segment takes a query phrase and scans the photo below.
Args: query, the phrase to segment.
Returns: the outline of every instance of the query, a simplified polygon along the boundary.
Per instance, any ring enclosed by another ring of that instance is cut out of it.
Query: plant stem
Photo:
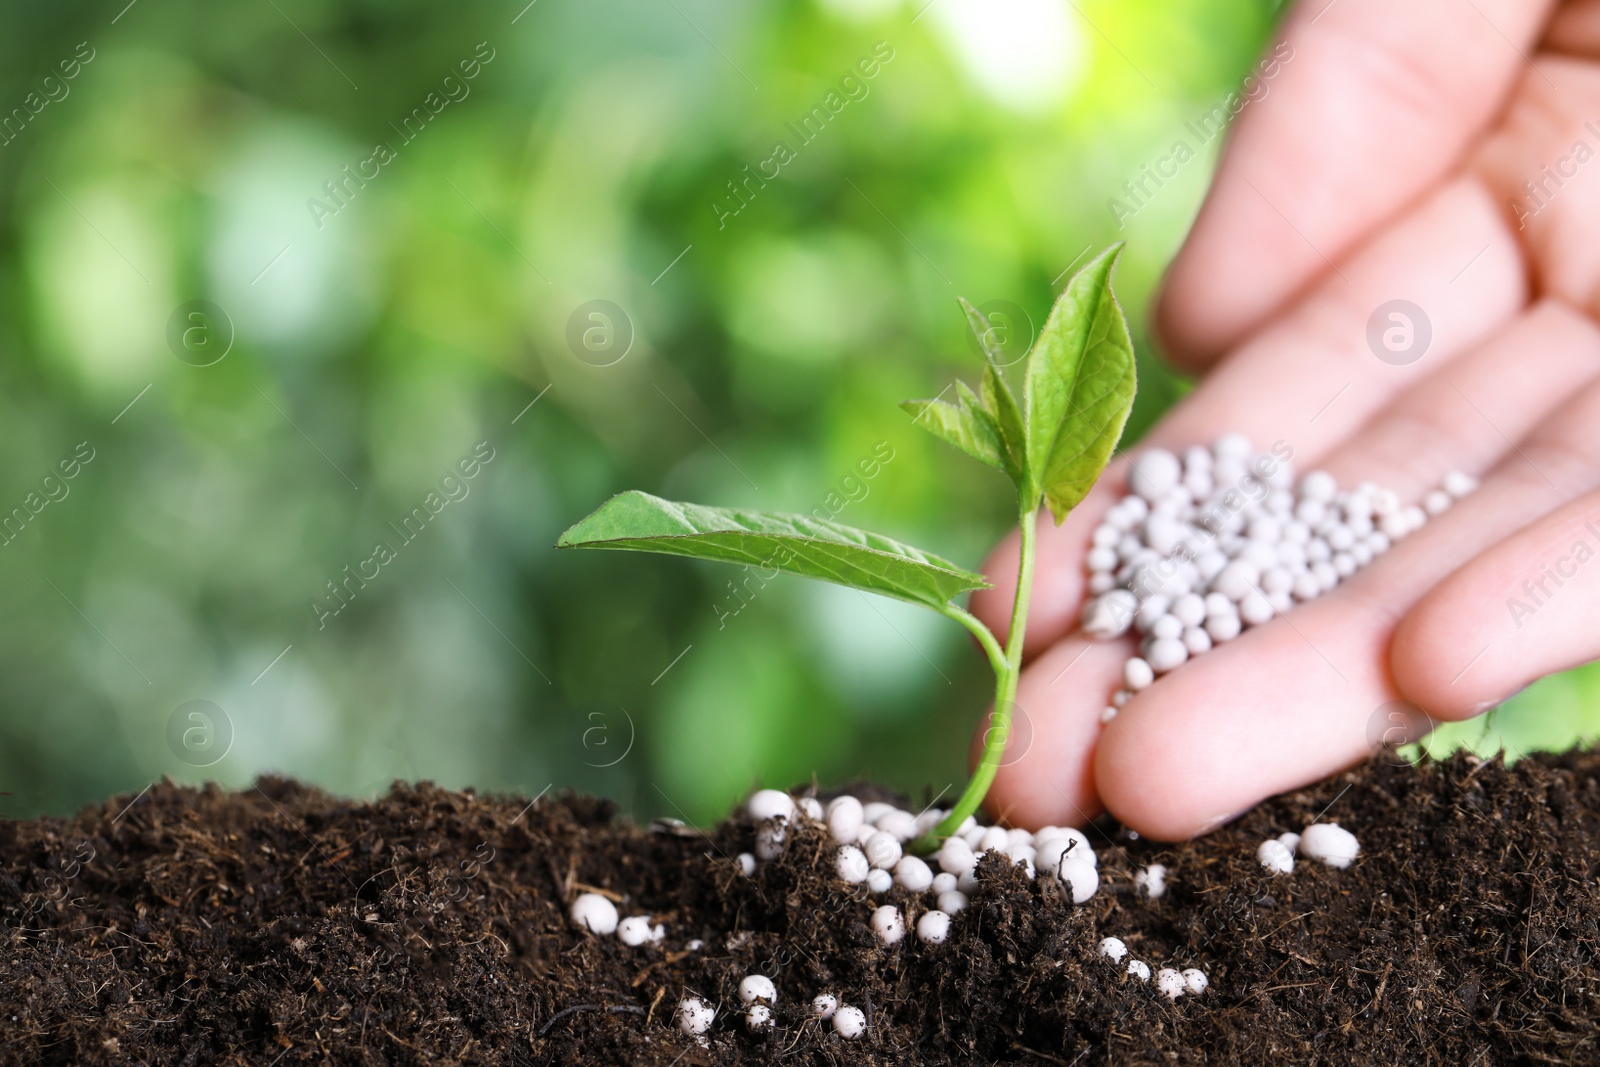
[[[1035,552],[1035,526],[1038,512],[1036,507],[1021,514],[1019,524],[1019,569],[1006,645],[1004,651],[986,626],[965,610],[950,605],[945,613],[971,630],[985,649],[996,675],[995,698],[980,760],[963,792],[950,812],[930,833],[914,843],[913,851],[931,851],[977,810],[996,776],[1009,736],[1020,671]]]
[[[969,629],[976,637],[986,654],[997,679],[1009,669],[1007,654],[987,626],[968,612],[953,605],[946,605],[943,613]]]

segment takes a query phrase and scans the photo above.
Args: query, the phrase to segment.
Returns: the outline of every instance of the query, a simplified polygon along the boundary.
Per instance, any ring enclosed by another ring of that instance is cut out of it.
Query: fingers
[[[1468,9],[1450,0],[1431,0],[1395,5],[1369,0],[1310,0],[1297,6],[1276,57],[1280,70],[1262,82],[1268,94],[1242,111],[1200,215],[1168,275],[1158,306],[1157,323],[1170,356],[1191,367],[1208,366],[1341,259],[1377,226],[1456,167],[1466,146],[1497,110],[1546,18],[1550,3],[1519,0],[1478,0]]]
[[[1304,609],[1200,658],[1131,701],[1104,734],[1110,748],[1097,773],[1082,768],[1082,757],[1101,737],[1097,716],[1115,687],[1131,644],[1095,645],[1078,660],[1082,639],[1069,638],[1025,672],[1018,700],[1034,722],[1028,756],[997,776],[993,809],[1024,825],[1055,823],[1093,811],[1085,797],[1091,785],[1108,795],[1114,811],[1142,832],[1175,836],[1231,812],[1238,799],[1210,791],[1238,783],[1263,796],[1296,783],[1268,776],[1251,783],[1253,768],[1283,768],[1283,754],[1275,749],[1262,762],[1250,763],[1244,750],[1210,749],[1216,724],[1237,714],[1236,691],[1267,688],[1283,714],[1313,721],[1341,701],[1368,715],[1393,697],[1384,673],[1384,641],[1393,616],[1359,614],[1345,623],[1369,627],[1376,639],[1364,647],[1370,680],[1363,694],[1324,662],[1302,634]],[[1548,303],[1537,306],[1488,343],[1442,368],[1330,456],[1323,465],[1346,485],[1371,476],[1413,499],[1452,469],[1485,470],[1508,448],[1502,434],[1520,438],[1566,400],[1575,386],[1600,375],[1600,339],[1590,321],[1562,306]],[[1424,594],[1434,575],[1405,564],[1384,560],[1370,580],[1406,604]],[[1261,663],[1289,663],[1288,675],[1274,692]],[[1542,353],[1538,374],[1510,372],[1528,351]],[[1152,774],[1152,754],[1173,762],[1165,774]],[[1354,748],[1330,746],[1325,751],[1365,754],[1366,734]],[[1278,731],[1270,721],[1259,732],[1276,747]],[[1209,663],[1218,674],[1211,682],[1196,676]],[[1308,746],[1313,755],[1325,750],[1320,736]],[[1189,823],[1173,823],[1174,812],[1189,812]],[[1189,784],[1181,793],[1168,780],[1181,777]],[[1349,598],[1352,583],[1332,596]]]
[[[1590,163],[1600,151],[1600,73],[1591,62],[1543,56],[1526,71],[1511,107],[1475,155],[1471,169],[1491,188],[1535,264],[1541,288],[1593,313],[1600,311],[1600,244],[1592,240],[1593,221],[1600,216],[1600,167]]]
[[[1157,427],[1150,440],[1171,448],[1209,440],[1225,430],[1239,430],[1259,443],[1282,438],[1293,446],[1296,465],[1303,469],[1354,433],[1402,392],[1493,334],[1526,305],[1527,281],[1520,250],[1499,209],[1479,182],[1465,178],[1444,186],[1363,247],[1294,308],[1252,338],[1213,371]],[[1376,309],[1398,298],[1414,303],[1412,351],[1392,351],[1367,333]]]
[[[1594,626],[1595,606],[1600,600],[1600,494],[1590,493],[1546,516],[1487,551],[1445,579],[1409,612],[1396,631],[1391,658],[1396,682],[1407,699],[1442,719],[1464,718],[1482,712],[1542,676],[1600,658],[1600,630]]]
[[[1283,319],[1259,334],[1202,382],[1150,435],[1149,442],[1179,448],[1237,430],[1263,446],[1282,439],[1292,448],[1296,465],[1305,470],[1412,384],[1451,361],[1509,320],[1523,304],[1526,284],[1520,253],[1497,208],[1475,182],[1463,181],[1450,184],[1419,205],[1390,232],[1370,243]],[[1114,463],[1091,494],[1058,529],[1048,518],[1041,518],[1026,646],[1029,656],[1057,641],[1076,625],[1084,594],[1083,557],[1093,526],[1122,490],[1127,464]],[[1396,366],[1378,358],[1369,345],[1366,328],[1374,308],[1401,293],[1424,309],[1432,339],[1414,363]],[[998,634],[1007,631],[1015,584],[1017,547],[1014,533],[993,552],[983,568],[996,587],[974,595],[971,610]]]
[[[1102,734],[1093,771],[1105,806],[1134,828],[1161,839],[1193,835],[1275,793],[1316,779],[1366,757],[1372,745],[1371,723],[1400,693],[1390,672],[1390,640],[1399,619],[1448,574],[1569,499],[1600,485],[1600,445],[1592,431],[1600,417],[1600,386],[1591,384],[1553,416],[1542,417],[1530,406],[1520,414],[1539,427],[1489,474],[1481,488],[1334,592],[1301,607],[1178,670],[1130,701]],[[1499,358],[1555,340],[1584,346],[1590,360],[1600,364],[1600,331],[1566,322],[1549,335],[1552,319],[1529,317],[1499,340]],[[1431,694],[1469,663],[1476,647],[1452,650],[1441,671],[1412,680]],[[1435,706],[1421,701],[1422,710],[1439,715]]]
[[[1319,464],[1343,486],[1373,478],[1408,500],[1417,500],[1438,485],[1442,473],[1454,469],[1482,475],[1541,420],[1600,372],[1600,358],[1593,322],[1562,302],[1541,301],[1484,347],[1454,363],[1406,394]]]

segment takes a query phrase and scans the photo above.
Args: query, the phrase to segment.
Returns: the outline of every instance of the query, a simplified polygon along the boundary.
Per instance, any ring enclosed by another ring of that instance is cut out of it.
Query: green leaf
[[[948,561],[881,536],[847,526],[802,515],[713,507],[667,501],[636,490],[616,495],[559,537],[557,548],[581,547],[637,550],[748,565],[824,580],[940,610],[958,594],[989,586],[985,579]]]
[[[1008,470],[1004,448],[993,420],[979,405],[975,408],[964,403],[956,404],[935,399],[902,401],[901,407],[911,415],[916,424],[970,456],[999,470]]]
[[[989,364],[997,368],[1003,367],[1005,363],[1003,348],[995,341],[993,324],[974,306],[963,297],[957,297],[958,301],[963,311],[969,326],[976,338]]]
[[[994,437],[1001,467],[1015,483],[1021,485],[1022,455],[1020,435],[1015,438],[1016,447],[1007,438],[999,422],[996,409],[992,403],[987,388],[983,397],[974,393],[964,382],[957,380],[956,385],[961,406],[981,422]],[[998,372],[991,366],[986,368],[985,379]]]
[[[1025,442],[1020,411],[1003,373],[1005,353],[995,339],[993,326],[977,308],[964,298],[958,297],[958,303],[986,359],[981,398],[962,382],[957,381],[958,405],[942,404],[937,401],[907,401],[901,405],[923,427],[974,458],[1003,471],[1020,487],[1024,482]]]
[[[998,368],[990,364],[985,370],[980,387],[984,407],[994,418],[1000,438],[1010,460],[1008,470],[1019,487],[1024,483],[1026,472],[1026,436],[1022,415],[1012,391]]]
[[[1034,492],[1040,493],[1058,522],[1086,495],[1105,466],[1119,438],[1131,407],[1136,382],[1133,350],[1125,319],[1109,286],[1110,273],[1123,247],[1118,243],[1099,254],[1067,283],[1029,356],[1024,388],[1028,470]]]

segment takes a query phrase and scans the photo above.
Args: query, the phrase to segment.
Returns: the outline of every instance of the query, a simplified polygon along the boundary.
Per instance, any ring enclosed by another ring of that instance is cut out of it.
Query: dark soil
[[[1268,803],[1201,841],[1166,847],[1098,828],[1103,887],[1087,906],[1074,907],[1058,885],[985,860],[985,885],[938,948],[909,937],[891,950],[876,945],[865,923],[880,899],[828,877],[833,848],[817,828],[796,830],[784,857],[743,878],[733,856],[752,847],[754,827],[735,820],[708,834],[619,824],[609,803],[574,796],[537,802],[400,786],[381,803],[352,803],[279,779],[237,794],[160,785],[63,819],[0,823],[0,1061],[10,1064],[746,1064],[1197,1063],[1220,1064],[1470,1064],[1599,1062],[1600,756],[1531,757],[1510,768],[1463,758],[1416,768],[1375,763]],[[1290,876],[1268,877],[1253,857],[1264,837],[1300,828],[1324,811],[1360,837],[1362,856],[1344,872],[1302,859]],[[574,930],[564,906],[581,886],[602,887],[667,925],[663,945],[636,949]],[[1116,935],[1152,966],[1201,967],[1211,978],[1208,992],[1170,1002],[1096,954],[1104,935]],[[773,976],[780,992],[776,1028],[759,1039],[742,1032],[736,985],[749,972]],[[802,1010],[824,989],[870,1013],[869,1036],[847,1043]],[[678,1032],[673,1009],[690,992],[721,1006],[704,1046]],[[1131,872],[1152,861],[1168,865],[1172,886],[1159,902],[1133,894]]]

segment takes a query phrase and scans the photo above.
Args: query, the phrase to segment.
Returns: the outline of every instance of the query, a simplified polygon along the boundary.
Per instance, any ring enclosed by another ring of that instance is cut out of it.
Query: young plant
[[[1119,243],[1098,254],[1068,282],[1023,363],[1020,404],[1006,377],[1002,354],[984,317],[966,301],[961,303],[987,360],[978,393],[958,380],[954,403],[940,399],[908,401],[901,406],[924,428],[966,454],[1005,473],[1016,487],[1021,559],[1005,646],[982,622],[954,601],[965,593],[990,586],[983,577],[936,556],[874,533],[808,516],[670,502],[635,490],[616,495],[561,536],[557,546],[638,550],[750,565],[807,576],[921,605],[957,621],[975,635],[995,672],[996,684],[991,721],[977,768],[951,811],[917,847],[928,852],[978,809],[996,774],[1008,738],[1020,670],[1035,551],[1035,527],[1040,507],[1047,507],[1058,524],[1083,499],[1105,467],[1125,425],[1135,391],[1135,361],[1126,323],[1108,281],[1122,247]]]

